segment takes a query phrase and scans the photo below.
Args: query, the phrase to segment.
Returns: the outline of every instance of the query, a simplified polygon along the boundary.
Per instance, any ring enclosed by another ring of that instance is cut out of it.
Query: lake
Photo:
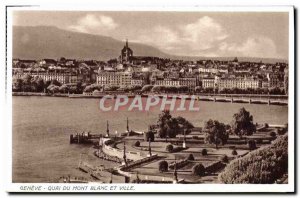
[[[159,108],[154,108],[147,112],[129,112],[126,110],[115,112],[102,112],[99,108],[99,99],[87,98],[44,97],[34,96],[13,96],[13,182],[51,182],[60,177],[69,175],[76,176],[86,176],[78,170],[76,168],[81,159],[96,164],[110,165],[109,163],[96,158],[93,154],[93,150],[90,146],[69,144],[69,134],[85,131],[89,131],[93,133],[105,133],[106,129],[106,121],[109,120],[110,124],[110,131],[119,133],[126,130],[126,118],[129,118],[130,129],[141,131],[148,129],[148,125],[156,122],[160,112]],[[233,114],[243,107],[253,115],[254,123],[284,124],[288,122],[288,107],[284,106],[252,104],[229,103],[202,101],[197,101],[200,108],[199,112],[175,112],[170,114],[177,116],[179,115],[184,117],[196,126],[203,126],[204,122],[209,119],[216,119],[227,124],[231,122]]]

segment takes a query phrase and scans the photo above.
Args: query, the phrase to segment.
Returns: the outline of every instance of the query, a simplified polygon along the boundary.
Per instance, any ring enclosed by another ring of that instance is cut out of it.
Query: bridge
[[[223,102],[240,103],[259,104],[278,105],[288,105],[288,96],[276,95],[252,95],[248,94],[244,95],[236,94],[219,94],[217,95],[197,95],[195,96],[199,99],[198,100],[206,101]]]
[[[188,95],[183,93],[181,94],[177,93],[179,94],[144,94],[141,96],[146,97],[153,95],[162,98],[162,97],[173,98],[181,99],[184,98],[188,100],[193,98],[197,99],[201,101],[207,101],[222,102],[241,103],[258,104],[279,105],[288,105],[288,96],[286,95],[270,95],[250,94],[204,94]]]

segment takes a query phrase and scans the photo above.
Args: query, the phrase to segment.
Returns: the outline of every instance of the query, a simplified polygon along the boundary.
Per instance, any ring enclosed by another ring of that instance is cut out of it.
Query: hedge
[[[215,162],[211,164],[205,168],[206,172],[212,174],[210,173],[214,173],[220,170],[221,169],[222,169],[227,165],[223,163],[224,162],[218,161],[216,162]]]
[[[178,169],[182,168],[188,164],[189,164],[189,161],[187,160],[181,160],[177,162],[176,163],[176,169]],[[175,164],[173,161],[169,166],[169,169],[174,170]]]

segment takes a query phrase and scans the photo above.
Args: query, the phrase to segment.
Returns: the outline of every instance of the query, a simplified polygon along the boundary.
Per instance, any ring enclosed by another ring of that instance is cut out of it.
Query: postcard
[[[290,193],[295,191],[294,113],[294,10],[293,6],[245,7],[203,7],[199,6],[183,7],[108,7],[97,5],[74,5],[70,4],[6,5],[6,40],[7,44],[6,87],[7,124],[5,137],[9,157],[6,163],[6,191],[11,192],[31,192],[156,193],[198,193],[239,192]]]

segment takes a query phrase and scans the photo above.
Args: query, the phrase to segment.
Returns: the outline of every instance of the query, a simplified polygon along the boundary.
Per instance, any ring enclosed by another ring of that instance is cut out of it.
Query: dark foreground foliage
[[[288,169],[288,135],[284,135],[279,137],[270,145],[262,148],[252,152],[245,156],[232,161],[219,176],[219,180],[223,183],[229,184],[238,183],[263,184],[269,184],[274,183],[277,179],[281,178],[283,174],[287,173]]]

